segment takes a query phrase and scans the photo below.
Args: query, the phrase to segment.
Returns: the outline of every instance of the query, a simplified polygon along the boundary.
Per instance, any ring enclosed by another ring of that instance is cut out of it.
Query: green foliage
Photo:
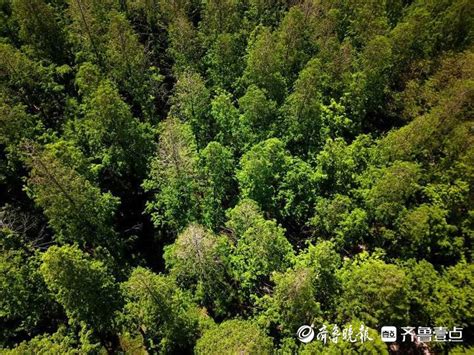
[[[127,104],[122,100],[116,87],[110,81],[102,81],[86,100],[84,110],[84,119],[77,121],[77,127],[72,127],[71,138],[76,140],[86,153],[96,161],[101,161],[95,168],[105,175],[115,175],[116,179],[126,176],[130,178],[142,179],[149,159],[153,151],[153,130],[148,124],[140,122],[133,117]],[[94,85],[90,81],[88,85]],[[83,90],[89,90],[86,86]],[[86,77],[91,76],[85,73]]]
[[[241,121],[243,131],[244,141],[250,145],[253,145],[274,135],[279,131],[277,116],[277,106],[275,102],[267,97],[267,93],[254,85],[250,85],[243,96],[238,101],[242,114],[240,119]]]
[[[90,62],[83,62],[78,69],[75,80],[75,84],[77,87],[79,93],[85,97],[91,96],[97,89],[101,81],[101,75],[100,68],[96,65]]]
[[[31,332],[43,320],[55,315],[55,306],[49,294],[45,284],[38,269],[40,262],[38,257],[34,254],[32,250],[21,243],[21,237],[17,234],[5,227],[0,230],[0,315],[2,327],[0,334],[0,345],[5,346],[10,337],[14,337],[19,335],[23,332]]]
[[[199,221],[211,228],[215,228],[224,221],[224,206],[228,205],[235,185],[233,176],[233,158],[231,152],[219,143],[211,142],[198,154],[194,137],[188,124],[179,122],[176,118],[168,118],[162,125],[161,135],[157,155],[152,161],[150,177],[143,184],[145,189],[156,193],[155,201],[148,203],[147,210],[151,212],[155,225],[166,224],[176,230],[182,230],[188,223]]]
[[[443,283],[437,295],[438,299],[438,305],[445,303],[449,303],[448,309],[441,312],[444,315],[436,317],[436,322],[443,322],[443,324],[461,324],[466,327],[472,324],[473,318],[472,305],[473,301],[471,295],[474,288],[474,269],[472,264],[468,264],[464,262],[459,263],[446,269],[443,275]]]
[[[297,257],[296,262],[297,267],[304,267],[309,269],[314,273],[313,286],[315,294],[314,298],[320,305],[326,319],[330,319],[334,313],[336,307],[338,296],[341,291],[341,286],[340,281],[337,277],[335,271],[341,268],[341,259],[335,248],[334,244],[330,242],[324,241],[313,245],[309,245],[305,251],[300,253]]]
[[[233,193],[236,188],[234,173],[234,160],[231,151],[224,146],[217,142],[211,142],[200,152],[199,163],[199,169],[202,176],[202,188],[204,196],[202,211],[202,219],[204,224],[211,227],[216,228],[225,222],[225,209],[231,202]]]
[[[271,99],[281,103],[286,92],[286,81],[282,74],[283,66],[281,55],[278,50],[276,38],[267,27],[257,27],[252,36],[253,38],[249,41],[249,45],[247,51],[247,64],[242,79],[248,85],[253,84],[266,91]]]
[[[37,51],[39,56],[44,56],[58,62],[62,62],[67,54],[64,41],[65,40],[62,28],[61,29],[56,20],[56,14],[52,6],[42,0],[27,1],[25,0],[16,0],[12,2],[13,16],[18,23],[20,28],[19,37],[26,43],[31,46]]]
[[[141,107],[144,116],[149,119],[154,112],[153,103],[153,99],[155,99],[157,85],[161,82],[162,77],[152,71],[147,74],[148,65],[144,47],[141,44],[138,37],[124,15],[117,12],[112,12],[110,16],[110,23],[106,37],[107,41],[105,49],[105,59],[108,75],[117,83],[132,97],[135,104]]]
[[[51,335],[47,334],[39,335],[27,342],[23,342],[16,347],[3,353],[10,355],[33,354],[54,353],[58,353],[70,355],[77,355],[82,353],[95,352],[100,352],[101,349],[100,344],[91,342],[90,337],[90,333],[86,332],[82,332],[79,339],[75,339],[75,337],[68,334],[65,327],[61,327],[57,332]]]
[[[249,321],[239,320],[229,320],[224,322],[218,326],[207,330],[197,342],[195,350],[196,354],[217,354],[228,353],[251,354],[255,353],[262,354],[272,354],[272,339],[263,333],[256,325]]]
[[[144,336],[147,351],[171,352],[185,349],[193,344],[199,333],[199,318],[202,317],[187,295],[176,286],[171,279],[165,276],[155,274],[143,268],[135,268],[130,277],[122,286],[126,301],[124,309],[124,313],[129,330],[133,332],[139,332]]]
[[[430,255],[434,258],[450,257],[459,258],[459,254],[463,246],[463,240],[456,236],[457,228],[449,224],[446,219],[448,212],[438,206],[434,206],[423,204],[418,207],[404,214],[400,218],[400,241],[395,243],[398,248],[401,248],[407,256],[411,254],[414,256],[426,255]]]
[[[276,138],[271,138],[257,144],[242,156],[240,164],[241,168],[237,173],[237,177],[243,196],[258,202],[262,209],[273,216],[287,218],[304,224],[312,213],[313,199],[317,193],[317,185],[318,179],[310,165],[301,159],[293,157],[287,152],[282,141]]]
[[[231,146],[236,148],[240,147],[242,138],[240,136],[242,130],[240,126],[239,113],[232,101],[232,95],[223,91],[217,94],[211,102],[211,115],[212,117],[218,132],[219,132],[216,136],[216,140],[223,144]]]
[[[70,20],[69,31],[68,33],[70,40],[76,48],[76,58],[82,61],[91,61],[103,66],[105,57],[105,49],[106,35],[109,23],[108,12],[117,7],[116,3],[112,0],[101,1],[97,0],[67,0],[68,5],[67,10]]]
[[[314,229],[314,233],[326,239],[333,239],[337,246],[342,250],[346,250],[363,245],[367,240],[369,229],[368,216],[366,211],[360,208],[354,206],[354,202],[347,196],[337,194],[331,199],[319,198],[315,207],[316,212],[310,223]]]
[[[318,194],[318,183],[319,177],[314,172],[310,164],[299,158],[291,158],[289,165],[278,192],[277,199],[281,207],[280,214],[289,225],[290,221],[299,225],[305,225],[308,220],[312,215],[314,207],[315,199]]]
[[[281,21],[277,32],[279,49],[282,56],[283,68],[283,72],[286,78],[291,82],[295,78],[295,73],[299,73],[303,65],[309,59],[313,49],[312,44],[309,40],[309,29],[306,25],[305,20],[305,15],[302,8],[297,6],[293,6],[286,12],[285,16]]]
[[[111,331],[114,327],[114,312],[120,308],[121,300],[118,285],[102,261],[94,260],[74,246],[65,246],[61,247],[53,246],[43,253],[40,271],[49,289],[53,294],[56,301],[63,306],[71,322],[83,322],[95,330],[102,333]]]
[[[461,262],[454,266],[445,269],[439,272],[435,270],[434,266],[425,260],[419,261],[411,260],[403,264],[406,271],[410,291],[408,295],[410,307],[409,314],[412,321],[441,324],[446,324],[447,327],[459,326],[458,324],[466,325],[472,322],[471,301],[469,295],[472,291],[473,285],[473,274],[472,265]],[[442,344],[436,344],[435,349],[442,352]]]
[[[172,115],[187,123],[191,126],[194,133],[199,144],[203,146],[213,135],[213,129],[209,121],[210,101],[210,95],[201,76],[196,72],[186,71],[179,76],[174,89],[174,94],[171,98],[172,105],[170,111]]]
[[[55,231],[55,239],[61,243],[77,243],[82,246],[101,246],[116,247],[118,242],[111,224],[115,209],[118,204],[118,199],[109,193],[103,193],[73,168],[64,163],[48,150],[38,151],[35,146],[28,147],[27,166],[31,169],[28,184],[29,190],[37,205],[41,207],[48,219],[50,227]]]
[[[400,326],[406,323],[407,319],[408,304],[407,300],[408,296],[407,278],[405,272],[395,265],[386,263],[375,256],[370,256],[363,252],[360,256],[353,261],[347,262],[338,272],[343,291],[339,308],[339,319],[358,319],[362,321],[370,327],[378,328],[386,324],[392,324]],[[389,307],[393,312],[386,312]]]
[[[33,114],[37,114],[48,127],[56,127],[63,111],[64,101],[64,86],[57,82],[61,70],[53,65],[46,66],[42,63],[33,61],[22,52],[11,45],[6,43],[0,43],[0,81],[1,85],[0,90],[2,101],[9,98],[8,102],[12,104],[21,104],[27,106],[27,112]],[[70,68],[65,66],[61,68],[67,72]]]
[[[138,41],[138,36],[134,33],[126,19],[123,15],[117,12],[113,12],[110,16],[110,23],[107,35],[108,39],[106,54],[110,75],[118,82],[126,81],[130,80],[132,84],[139,85],[137,77],[143,74],[145,59],[144,49]]]
[[[349,145],[340,138],[332,139],[328,139],[325,144],[324,149],[316,156],[318,174],[320,178],[319,184],[323,193],[332,195],[338,193],[343,194],[349,192],[358,185],[356,180],[366,168],[371,159],[372,151],[370,148],[373,143],[369,136],[363,135],[359,135],[356,140]]]
[[[234,0],[209,0],[204,3],[202,11],[201,31],[205,33],[210,39],[220,33],[231,33],[238,29],[239,21],[239,16],[238,12],[239,2]]]
[[[328,319],[333,319],[342,288],[341,283],[336,274],[341,265],[341,258],[336,252],[332,243],[328,242],[322,242],[315,245],[310,245],[306,250],[301,252],[295,259],[292,268],[282,272],[273,273],[272,280],[275,284],[272,295],[266,295],[259,299],[257,304],[262,310],[256,318],[259,323],[268,327],[276,327],[285,336],[292,336],[302,324],[319,324]]]
[[[25,112],[25,108],[22,104],[10,105],[6,102],[0,102],[0,143],[8,147],[14,148],[23,138],[33,138],[33,134],[35,130],[35,119]],[[38,123],[39,127],[42,123]]]
[[[198,225],[190,225],[179,235],[174,244],[165,248],[164,258],[171,274],[175,277],[179,285],[186,289],[192,290],[202,305],[211,310],[218,315],[225,315],[235,296],[231,281],[229,275],[229,267],[226,253],[229,248],[229,242],[225,236],[217,236]]]
[[[293,92],[287,96],[286,101],[282,109],[284,118],[285,138],[292,150],[301,154],[312,153],[318,152],[323,146],[327,138],[343,137],[348,135],[348,132],[354,131],[354,124],[346,115],[344,107],[339,104],[333,99],[326,105],[323,100],[323,95],[329,84],[329,79],[319,59],[313,59],[307,63],[305,67],[299,74],[298,78],[295,83]]]
[[[235,89],[244,69],[244,64],[241,59],[241,58],[245,52],[245,37],[239,33],[220,33],[212,43],[212,45],[207,51],[205,59],[207,66],[207,70],[208,76],[214,87],[226,90]]]
[[[198,215],[198,204],[196,203],[198,186],[196,178],[198,173],[197,169],[198,157],[194,136],[189,125],[182,123],[172,116],[162,123],[160,139],[156,156],[152,160],[149,178],[144,182],[143,186],[146,190],[155,192],[155,200],[147,203],[147,210],[152,216],[153,221],[156,226],[167,224],[174,230],[183,229],[188,223],[196,220]]]
[[[240,163],[241,169],[237,172],[237,176],[242,193],[242,195],[258,202],[262,209],[275,213],[277,209],[276,202],[276,193],[279,189],[280,182],[285,174],[291,158],[286,151],[283,143],[276,138],[271,138],[256,145],[243,155]]]
[[[291,245],[285,237],[283,229],[273,220],[266,220],[253,200],[242,200],[234,209],[230,210],[228,215],[229,219],[226,225],[233,231],[235,242],[231,250],[231,265],[233,273],[243,289],[244,293],[255,290],[263,280],[268,279],[270,274],[274,271],[283,271],[289,266],[293,256],[293,250]]]
[[[175,15],[170,22],[168,29],[170,45],[169,44],[168,51],[170,55],[174,60],[174,70],[178,76],[189,71],[197,70],[200,66],[200,59],[202,55],[202,45],[198,36],[198,32],[194,25],[186,15],[180,11]]]
[[[277,24],[281,19],[286,10],[288,5],[286,1],[282,0],[278,0],[270,2],[265,0],[249,0],[249,7],[248,14],[250,19],[257,23],[262,23],[269,26]]]
[[[367,109],[370,113],[378,112],[383,105],[383,101],[388,93],[388,85],[390,77],[390,73],[392,68],[392,49],[391,44],[388,38],[384,36],[376,36],[367,43],[361,55],[361,61],[366,80],[364,94],[368,98]]]
[[[265,353],[385,353],[389,352],[472,353],[474,212],[473,205],[474,162],[472,105],[474,101],[473,4],[468,0],[298,0],[0,0],[0,342],[1,352],[87,354],[106,353]],[[411,326],[464,327],[464,343],[456,347],[449,342],[383,344],[377,334],[381,325]],[[316,332],[325,324],[367,331],[374,341],[302,344],[294,334],[302,324],[314,324]]]
[[[293,334],[301,325],[317,323],[321,320],[321,313],[320,304],[316,295],[315,279],[318,277],[314,269],[302,267],[287,271],[283,274],[274,274],[273,279],[275,286],[273,297],[274,306],[280,319],[281,332],[289,334]]]

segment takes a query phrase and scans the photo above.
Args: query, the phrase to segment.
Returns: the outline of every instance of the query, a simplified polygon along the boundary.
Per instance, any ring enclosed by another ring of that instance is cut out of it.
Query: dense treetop
[[[378,336],[381,325],[464,328],[464,343],[399,343],[401,351],[472,351],[474,344],[474,209],[474,153],[473,136],[474,70],[474,3],[469,0],[27,0],[0,0],[0,347],[2,353],[194,353],[198,354],[387,353],[389,348]],[[365,343],[302,344],[294,334],[303,324],[326,325],[364,329],[376,340]]]

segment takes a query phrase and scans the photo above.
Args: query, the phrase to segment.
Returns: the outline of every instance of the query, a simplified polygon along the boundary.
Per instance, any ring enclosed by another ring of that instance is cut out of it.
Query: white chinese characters
[[[374,340],[369,335],[369,328],[362,324],[358,329],[354,330],[351,325],[342,329],[342,333],[338,325],[323,325],[317,329],[318,333],[316,334],[315,333],[314,325],[308,326],[309,325],[304,325],[299,328],[297,332],[297,336],[300,341],[304,343],[308,343],[312,341],[316,335],[316,340],[326,344],[330,342],[334,343],[343,342],[351,342],[349,343],[361,342],[361,343]]]
[[[404,342],[426,343],[431,342],[463,342],[462,335],[463,328],[459,327],[455,327],[451,330],[445,327],[433,327],[420,326],[416,327],[408,326],[399,328],[401,329],[400,337],[397,337],[397,328],[393,326],[383,326],[380,333],[382,341],[387,342],[395,342],[397,341]]]

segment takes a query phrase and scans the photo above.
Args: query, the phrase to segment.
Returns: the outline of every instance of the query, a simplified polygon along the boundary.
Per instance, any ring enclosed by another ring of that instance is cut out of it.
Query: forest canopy
[[[467,0],[0,0],[0,352],[7,354],[85,354],[108,353],[212,354],[427,353],[474,351],[474,134],[474,2]],[[379,338],[382,326],[462,328],[463,342],[424,341],[385,343]],[[314,325],[314,330],[344,328],[374,339],[366,342],[301,342],[295,333],[303,325]]]

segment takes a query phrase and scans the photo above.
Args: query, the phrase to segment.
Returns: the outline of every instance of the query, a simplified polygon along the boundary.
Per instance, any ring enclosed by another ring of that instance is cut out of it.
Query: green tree
[[[216,140],[223,144],[230,146],[237,150],[240,146],[242,131],[240,122],[238,109],[233,105],[231,94],[221,90],[211,102],[211,115],[216,126]]]
[[[148,24],[148,29],[151,31],[155,30],[158,26],[162,25],[165,16],[164,13],[164,9],[162,5],[162,1],[156,0],[127,0],[126,5],[127,15],[134,20],[131,20],[135,23],[137,22],[141,24],[145,21],[147,26]]]
[[[26,106],[27,113],[37,115],[43,122],[46,127],[51,128],[57,128],[63,119],[62,115],[64,111],[65,99],[65,86],[59,83],[60,77],[68,73],[70,69],[68,66],[57,67],[53,65],[43,65],[46,63],[36,62],[32,60],[22,52],[11,45],[6,43],[0,43],[0,91],[1,101],[5,100],[10,104],[21,104]]]
[[[254,200],[259,203],[262,209],[275,217],[293,221],[289,224],[304,224],[313,213],[314,201],[317,194],[318,177],[308,163],[292,156],[287,152],[283,143],[278,138],[271,138],[257,144],[242,156],[240,163],[241,168],[237,172],[237,178],[243,196]]]
[[[375,115],[383,115],[381,109],[385,106],[384,104],[390,94],[389,82],[392,65],[392,49],[391,44],[388,38],[384,36],[376,36],[368,42],[361,54],[361,60],[364,74],[366,78],[365,83],[364,94],[368,99],[366,106],[367,112],[367,116]]]
[[[196,71],[200,69],[201,65],[200,61],[203,54],[202,44],[198,35],[198,32],[194,25],[185,13],[178,11],[170,20],[168,28],[168,38],[170,42],[168,49],[169,56],[173,59],[174,63],[173,69],[178,76],[185,74],[188,71]]]
[[[336,274],[341,265],[341,258],[336,252],[334,246],[331,242],[321,242],[315,245],[311,245],[296,256],[293,267],[283,272],[275,272],[272,276],[272,280],[275,284],[272,293],[261,298],[257,304],[260,311],[256,317],[260,324],[264,323],[268,327],[274,326],[281,332],[282,336],[293,336],[300,326],[306,324],[323,324],[325,319],[335,321],[336,309],[342,289],[340,281]]]
[[[339,320],[348,319],[358,319],[364,322],[367,326],[377,328],[385,324],[392,324],[401,326],[407,322],[407,312],[409,308],[408,298],[407,277],[403,269],[391,264],[387,264],[375,256],[369,256],[366,252],[358,256],[355,260],[347,262],[337,273],[343,288],[338,315]],[[394,311],[388,313],[387,311],[388,307]]]
[[[272,339],[268,336],[254,324],[250,321],[239,320],[235,319],[226,321],[217,326],[206,331],[196,344],[195,352],[198,354],[214,354],[231,353],[250,354],[254,353],[263,354],[272,354]]]
[[[299,6],[292,6],[281,21],[277,31],[278,41],[282,55],[282,61],[284,68],[283,72],[288,80],[288,82],[292,82],[296,76],[310,57],[313,51],[313,49],[308,37],[308,26],[306,26],[306,20],[307,20],[303,11]]]
[[[316,157],[316,168],[319,181],[318,184],[322,195],[345,194],[359,185],[359,175],[366,171],[367,167],[372,161],[373,151],[372,147],[374,143],[370,136],[366,135],[359,135],[351,144],[347,144],[342,138],[328,139],[325,143],[324,148],[320,151]]]
[[[367,212],[363,209],[358,207],[354,200],[347,196],[336,194],[333,198],[329,199],[325,198],[318,198],[315,204],[315,214],[310,221],[310,225],[314,228],[314,234],[324,239],[330,239],[334,241],[338,248],[345,253],[357,252],[361,248],[365,247],[372,242],[369,237],[369,217]]]
[[[374,217],[378,220],[387,222],[394,218],[404,209],[407,202],[417,191],[420,188],[418,183],[421,178],[421,170],[418,164],[411,162],[406,162],[398,161],[386,168],[379,169],[374,171],[373,175],[369,172],[363,179],[373,186],[366,192],[366,200],[368,208],[373,211]]]
[[[468,295],[472,292],[474,281],[472,265],[462,262],[440,271],[435,270],[434,265],[424,260],[418,262],[412,259],[402,264],[405,270],[409,284],[409,291],[408,295],[410,307],[409,314],[410,318],[410,322],[422,323],[443,324],[447,327],[465,327],[472,322],[473,315],[470,307],[472,307],[472,301]],[[446,344],[436,344],[433,350],[440,351],[446,348]]]
[[[106,35],[107,41],[105,45],[105,60],[109,76],[126,92],[132,97],[135,104],[140,107],[145,117],[149,119],[152,117],[154,109],[153,104],[157,90],[157,85],[161,83],[162,78],[157,72],[149,71],[148,64],[148,59],[143,46],[139,41],[138,35],[136,34],[124,15],[113,11],[110,15],[110,24]]]
[[[0,231],[0,313],[1,322],[0,346],[5,347],[15,341],[25,332],[32,333],[39,329],[41,323],[49,322],[50,318],[57,316],[60,312],[49,294],[45,284],[38,270],[40,263],[38,256],[34,252],[33,248],[24,241],[25,237],[18,234],[7,227],[2,227]]]
[[[202,180],[201,185],[201,189],[203,190],[204,198],[202,209],[202,219],[204,224],[208,226],[216,229],[223,225],[225,221],[225,208],[229,206],[232,201],[236,188],[236,182],[234,170],[234,160],[231,151],[217,142],[210,142],[203,150],[199,152],[199,168]]]
[[[157,227],[164,225],[168,226],[175,233],[187,226],[190,222],[197,221],[199,217],[199,207],[201,203],[201,197],[198,192],[200,185],[198,167],[198,155],[194,136],[189,125],[181,122],[176,118],[170,117],[161,124],[161,133],[156,156],[152,159],[149,177],[144,181],[143,186],[145,190],[154,192],[154,199],[147,202],[146,211],[151,214],[153,222]]]
[[[314,269],[302,267],[298,267],[279,274],[279,273],[274,274],[272,278],[275,284],[272,297],[276,313],[280,321],[281,332],[284,334],[295,334],[296,330],[302,325],[307,324],[317,324],[321,323],[322,317],[322,313],[320,304],[316,295],[315,281],[318,276]]]
[[[171,105],[170,111],[172,115],[189,124],[193,131],[200,146],[204,146],[210,141],[215,129],[210,123],[209,117],[210,113],[210,94],[201,75],[195,72],[187,71],[177,77],[177,82],[174,88],[174,93],[170,99]]]
[[[75,79],[75,84],[78,90],[79,94],[86,98],[92,95],[98,88],[102,80],[102,74],[100,68],[96,65],[90,62],[83,62],[79,67]]]
[[[394,63],[393,74],[398,78],[405,76],[416,76],[416,69],[423,66],[423,60],[436,55],[445,50],[463,50],[472,40],[472,15],[472,5],[469,1],[458,0],[456,1],[442,1],[433,3],[415,2],[411,4],[405,16],[401,19],[390,33],[390,37],[393,45]]]
[[[279,208],[276,203],[276,195],[289,165],[290,156],[286,151],[283,142],[275,138],[271,138],[254,146],[242,156],[240,163],[241,169],[237,172],[237,176],[242,193],[242,195],[258,202],[262,209],[276,215]]]
[[[421,204],[421,205],[403,214],[399,217],[399,240],[395,241],[393,247],[402,251],[405,257],[412,256],[418,258],[424,258],[430,260],[441,260],[444,258],[448,258],[452,260],[458,260],[463,249],[463,239],[457,235],[457,229],[454,225],[450,225],[447,220],[448,211],[436,205]]]
[[[281,128],[278,121],[278,115],[276,102],[268,98],[266,92],[254,85],[250,85],[247,89],[244,96],[240,97],[238,101],[242,114],[240,118],[245,142],[250,146],[276,135],[280,132],[279,129]]]
[[[347,26],[346,32],[351,38],[356,47],[364,46],[368,41],[378,35],[384,35],[388,30],[388,20],[386,11],[387,7],[387,2],[369,1],[352,0],[343,4],[340,15],[343,23],[342,26]]]
[[[243,72],[245,63],[240,59],[245,53],[245,36],[240,33],[221,33],[216,38],[208,50],[204,59],[207,66],[207,74],[214,88],[221,88],[225,90],[229,90],[236,89],[238,84],[238,78],[240,78]]]
[[[226,226],[232,230],[234,242],[230,254],[230,260],[233,273],[243,289],[243,297],[247,298],[249,293],[253,293],[260,287],[265,286],[265,280],[269,280],[271,273],[275,271],[283,271],[289,266],[292,260],[294,252],[291,245],[284,235],[284,229],[279,226],[275,220],[268,220],[263,217],[262,213],[254,201],[246,199],[242,201],[234,208],[228,212],[229,219]]]
[[[140,80],[137,80],[139,76],[142,76],[146,63],[146,59],[144,49],[140,43],[137,35],[133,30],[124,15],[114,10],[110,15],[110,22],[107,34],[106,54],[106,58],[108,65],[108,70],[114,80],[118,82],[129,81],[133,84],[140,85]]]
[[[40,130],[42,125],[40,121],[39,123],[33,116],[26,113],[25,111],[26,107],[20,104],[12,105],[9,104],[5,101],[1,100],[0,105],[0,143],[6,147],[12,153],[16,150],[19,143],[24,139],[29,139],[33,138],[35,131]]]
[[[334,243],[326,241],[322,241],[313,245],[309,245],[307,249],[299,253],[296,259],[296,263],[297,267],[305,267],[313,273],[312,285],[314,294],[314,298],[320,305],[325,319],[332,319],[335,313],[338,298],[341,291],[341,286],[340,281],[336,275],[336,271],[339,270],[342,264],[340,255],[336,251]]]
[[[175,277],[179,285],[185,289],[193,291],[200,304],[210,310],[217,315],[226,315],[235,298],[235,292],[233,288],[229,272],[229,267],[226,254],[229,248],[229,242],[225,236],[218,236],[198,225],[191,224],[178,237],[174,244],[165,248],[164,258],[171,275]]]
[[[29,190],[37,205],[42,208],[51,227],[55,232],[55,239],[61,243],[77,243],[82,246],[106,246],[111,247],[113,251],[117,246],[118,241],[112,227],[112,219],[119,200],[109,193],[103,193],[75,170],[55,157],[48,149],[41,151],[34,146],[27,147],[27,165],[30,169],[28,184]]]
[[[157,351],[166,353],[180,351],[191,348],[199,335],[199,321],[201,316],[196,307],[190,300],[187,294],[177,288],[171,279],[162,275],[157,275],[144,268],[136,268],[122,287],[126,303],[123,311],[128,329],[133,332],[141,333],[148,351]]]
[[[154,133],[149,124],[140,122],[133,117],[129,107],[122,99],[116,87],[110,82],[106,80],[101,82],[91,96],[86,98],[84,109],[84,119],[78,120],[68,133],[72,139],[78,142],[85,152],[100,163],[95,169],[102,170],[103,176],[110,176],[116,180],[123,176],[140,181],[144,177],[148,160],[153,152],[154,144]]]
[[[274,34],[266,27],[257,27],[254,31],[248,45],[247,52],[247,61],[245,70],[243,76],[243,82],[248,86],[253,84],[263,89],[267,92],[269,97],[279,103],[283,101],[286,91],[286,84],[285,79],[282,74],[283,68],[283,63],[281,55],[278,50],[277,41]]]
[[[276,198],[281,209],[279,213],[287,226],[297,230],[299,226],[305,226],[309,219],[313,215],[316,198],[318,194],[318,188],[319,176],[314,173],[314,169],[310,164],[299,158],[295,157],[291,157],[285,174],[281,182]]]
[[[437,305],[448,304],[448,309],[440,310],[439,315],[434,312],[436,324],[441,323],[446,324],[451,327],[460,326],[468,327],[472,322],[474,317],[473,312],[473,301],[471,295],[474,289],[474,268],[472,263],[470,264],[462,261],[453,266],[446,268],[442,276],[443,281],[437,295],[438,300]]]
[[[83,322],[103,336],[110,335],[115,327],[115,314],[121,307],[121,298],[118,285],[108,269],[101,261],[95,260],[81,251],[75,246],[66,245],[61,247],[51,246],[43,255],[40,271],[49,289],[53,294],[56,301],[63,306],[71,323]]]
[[[95,352],[99,352],[104,350],[100,343],[96,343],[91,337],[90,331],[82,331],[78,338],[73,334],[71,334],[65,326],[60,326],[57,332],[50,334],[44,334],[36,336],[30,340],[22,342],[17,346],[10,350],[2,350],[2,352],[9,355],[13,355],[45,353],[59,353],[69,355],[77,355],[82,353]]]
[[[105,49],[106,35],[109,23],[108,12],[112,9],[117,9],[117,4],[112,0],[101,1],[95,0],[68,0],[68,14],[71,20],[68,33],[72,42],[76,49],[76,58],[82,61],[91,61],[97,63],[103,68],[105,64]]]
[[[266,0],[249,0],[249,8],[247,12],[250,19],[256,24],[261,23],[267,26],[273,26],[279,23],[281,19],[288,7],[288,2],[284,0],[274,0],[270,1]]]
[[[48,58],[59,63],[64,62],[68,56],[68,52],[65,46],[65,40],[63,31],[56,19],[57,15],[51,5],[41,0],[25,1],[27,0],[15,0],[12,2],[13,16],[19,24],[20,30],[19,35],[22,41],[33,47],[37,51],[39,57],[43,55]]]
[[[217,0],[209,0],[204,3],[202,10],[202,14],[203,18],[200,24],[201,26],[201,31],[207,36],[214,39],[218,34],[235,32],[238,28],[239,22],[239,2],[234,0],[225,0],[221,1]]]
[[[297,153],[315,153],[323,146],[324,142],[321,132],[323,127],[322,117],[323,93],[324,87],[327,83],[328,79],[321,67],[321,62],[317,59],[312,59],[299,74],[298,78],[295,83],[293,92],[288,96],[282,109],[284,124],[284,130],[283,134],[291,149]]]

